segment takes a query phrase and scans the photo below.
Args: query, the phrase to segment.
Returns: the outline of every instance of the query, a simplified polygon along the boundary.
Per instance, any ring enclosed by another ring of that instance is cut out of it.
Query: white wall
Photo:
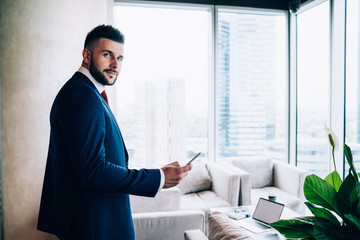
[[[108,23],[112,15],[113,0],[0,0],[1,48],[0,56],[1,62],[1,85],[2,157],[3,193],[5,237],[6,240],[28,240],[57,239],[49,235],[36,230],[37,219],[43,178],[46,160],[49,136],[49,114],[52,102],[59,89],[72,75],[79,67],[81,63],[81,53],[84,40],[88,31],[99,24]]]

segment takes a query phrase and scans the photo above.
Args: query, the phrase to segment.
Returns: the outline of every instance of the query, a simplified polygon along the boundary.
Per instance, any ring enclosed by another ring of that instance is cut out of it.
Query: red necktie
[[[107,95],[105,91],[105,89],[101,94],[104,99],[109,106],[108,99]]]

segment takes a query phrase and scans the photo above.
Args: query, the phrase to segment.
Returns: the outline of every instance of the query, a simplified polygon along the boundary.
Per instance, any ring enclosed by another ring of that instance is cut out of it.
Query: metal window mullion
[[[290,14],[289,19],[289,89],[289,96],[288,100],[289,108],[288,146],[289,150],[288,154],[289,158],[289,164],[293,165],[297,165],[297,16],[294,14]]]
[[[210,28],[209,26],[210,31],[209,42],[210,40],[209,49],[209,53],[210,57],[209,62],[209,84],[208,91],[209,89],[208,106],[208,160],[213,162],[216,161],[216,155],[217,157],[216,148],[216,36],[217,30],[216,26],[217,26],[216,22],[217,16],[217,8],[214,6],[210,8],[210,22],[209,20]]]
[[[344,173],[344,156],[343,145],[345,141],[345,65],[346,61],[345,48],[345,24],[346,14],[345,10],[346,1],[342,0],[330,0],[330,34],[331,43],[330,78],[330,127],[335,134],[337,135],[339,143],[339,149],[335,154],[336,164],[337,170],[342,177]],[[331,164],[331,172],[333,169],[333,164]]]

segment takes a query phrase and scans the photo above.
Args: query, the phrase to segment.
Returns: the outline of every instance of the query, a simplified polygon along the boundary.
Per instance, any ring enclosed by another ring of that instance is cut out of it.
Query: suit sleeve
[[[115,193],[123,193],[146,196],[155,196],[160,186],[160,169],[151,169],[131,170],[107,160],[104,142],[106,129],[104,108],[103,104],[97,95],[91,89],[83,88],[64,98],[59,103],[54,120],[59,123],[60,133],[65,143],[69,161],[70,171],[84,188],[96,191]],[[122,142],[118,147],[123,147]]]

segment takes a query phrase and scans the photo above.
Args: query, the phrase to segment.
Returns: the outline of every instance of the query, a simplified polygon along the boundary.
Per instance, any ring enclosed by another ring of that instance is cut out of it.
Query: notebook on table
[[[243,219],[239,221],[238,222],[239,225],[247,230],[248,230],[254,233],[260,233],[268,230],[272,228],[267,224],[269,224],[277,221],[280,219],[282,212],[284,208],[284,204],[272,201],[269,200],[264,198],[260,198],[258,202],[253,215],[252,218]]]

